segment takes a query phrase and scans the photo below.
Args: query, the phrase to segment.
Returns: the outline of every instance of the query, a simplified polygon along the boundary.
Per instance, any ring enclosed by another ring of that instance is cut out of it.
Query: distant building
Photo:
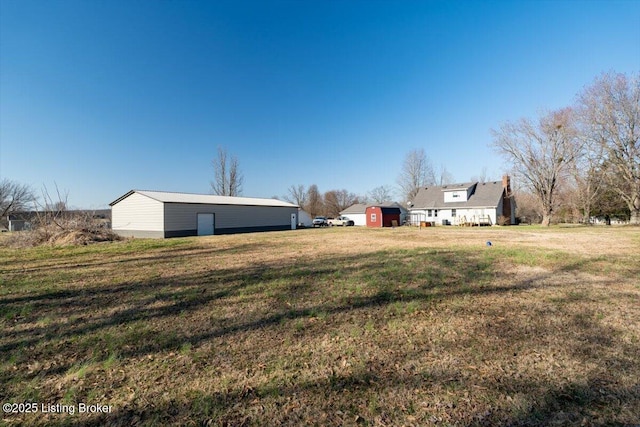
[[[66,210],[58,212],[42,211],[33,211],[15,212],[7,216],[8,226],[8,230],[12,232],[22,231],[31,229],[39,223],[45,222],[51,218],[56,217],[61,217],[65,219],[81,218],[92,218],[100,221],[108,227],[110,225],[111,211],[108,209],[99,209],[97,210]]]
[[[516,204],[511,192],[509,176],[504,175],[502,181],[490,182],[476,182],[439,186],[432,186],[420,188],[409,208],[411,223],[416,224],[423,222],[428,222],[434,225],[496,225],[502,217],[505,224],[516,224],[515,216]]]
[[[313,225],[313,220],[308,212],[299,207],[298,212],[298,225],[302,227],[312,227]]]
[[[296,229],[298,222],[298,206],[293,204],[273,199],[253,198],[153,191],[131,190],[111,203],[113,231],[123,236],[162,238],[188,236],[238,233],[247,232],[285,230]]]
[[[354,225],[359,226],[366,226],[366,211],[367,205],[363,204],[355,204],[340,212],[340,215],[348,218],[353,221],[354,221]]]
[[[399,207],[375,206],[368,206],[366,210],[367,227],[394,227],[402,225],[401,218],[401,211]]]
[[[367,219],[366,210],[368,206],[391,207],[400,209],[400,225],[404,223],[408,219],[409,213],[407,209],[401,205],[395,202],[385,202],[377,205],[355,204],[347,208],[340,212],[340,215],[344,216],[354,221],[354,225],[367,226]]]

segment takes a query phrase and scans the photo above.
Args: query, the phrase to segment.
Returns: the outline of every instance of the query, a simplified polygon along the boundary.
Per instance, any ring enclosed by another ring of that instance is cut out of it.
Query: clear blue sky
[[[0,0],[0,176],[41,188],[43,184],[68,191],[70,206],[92,208],[103,207],[132,188],[207,193],[212,175],[211,161],[219,144],[238,157],[245,176],[244,196],[265,197],[285,194],[291,184],[317,184],[321,191],[344,188],[361,194],[381,185],[394,185],[406,152],[423,147],[435,165],[444,165],[458,181],[466,181],[486,168],[490,177],[498,180],[506,166],[489,148],[491,130],[503,122],[572,104],[577,92],[605,70],[636,74],[640,69],[640,1],[340,1],[336,0],[248,1],[56,1]]]

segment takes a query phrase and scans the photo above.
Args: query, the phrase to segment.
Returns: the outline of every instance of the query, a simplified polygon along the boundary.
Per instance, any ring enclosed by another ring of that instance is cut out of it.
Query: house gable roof
[[[439,186],[440,190],[440,191],[444,192],[451,191],[468,191],[471,187],[475,186],[479,183],[477,182],[467,182],[469,183],[453,184],[449,184],[441,186]]]
[[[344,215],[347,214],[364,214],[366,210],[367,206],[368,205],[357,203],[341,211],[340,214]]]
[[[298,206],[290,203],[274,199],[240,197],[222,196],[203,194],[184,193],[141,190],[132,190],[109,204],[111,207],[132,194],[137,193],[163,203],[209,204],[224,205],[268,206],[273,207],[288,207],[297,208]]]
[[[501,181],[483,183],[477,182],[440,186],[424,187],[419,190],[413,201],[412,210],[419,209],[469,208],[478,208],[497,207],[504,192],[504,188]],[[457,202],[444,202],[444,194],[448,191],[468,190],[473,187],[472,192],[467,201]]]

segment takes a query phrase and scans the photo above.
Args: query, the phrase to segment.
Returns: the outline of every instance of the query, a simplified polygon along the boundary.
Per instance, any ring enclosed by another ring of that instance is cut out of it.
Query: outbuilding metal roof
[[[259,206],[286,207],[298,207],[297,205],[274,199],[223,196],[204,194],[183,193],[173,192],[150,191],[146,190],[132,190],[109,204],[112,206],[134,193],[137,193],[158,201],[165,203],[213,204],[220,205],[236,205]]]

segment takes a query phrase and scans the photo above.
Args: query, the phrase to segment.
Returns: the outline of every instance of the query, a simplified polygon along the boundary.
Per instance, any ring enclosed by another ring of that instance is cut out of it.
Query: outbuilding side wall
[[[164,212],[164,223],[165,237],[171,237],[193,235],[197,235],[197,213],[213,213],[215,217],[215,234],[224,234],[242,232],[280,230],[291,230],[291,214],[298,214],[296,207],[284,207],[233,205],[192,204],[176,203],[165,203]]]
[[[198,214],[213,214],[213,234],[225,234],[247,232],[285,230],[295,229],[298,218],[298,206],[292,204],[266,199],[235,198],[183,193],[171,193],[133,190],[111,203],[112,227],[113,231],[123,236],[160,238],[198,235],[198,218],[206,222],[205,217]],[[208,229],[204,234],[208,234],[212,231]]]
[[[353,221],[355,226],[365,226],[367,225],[366,214],[364,213],[360,213],[358,214],[346,214],[342,215]]]

